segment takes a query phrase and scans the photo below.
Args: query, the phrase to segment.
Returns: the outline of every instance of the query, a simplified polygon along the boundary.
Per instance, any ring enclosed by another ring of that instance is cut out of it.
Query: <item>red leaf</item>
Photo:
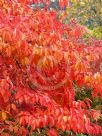
[[[63,7],[67,6],[68,2],[68,0],[59,0],[60,9],[61,8],[65,8]]]
[[[50,129],[49,131],[48,129],[48,136],[58,136],[58,132],[54,129]]]

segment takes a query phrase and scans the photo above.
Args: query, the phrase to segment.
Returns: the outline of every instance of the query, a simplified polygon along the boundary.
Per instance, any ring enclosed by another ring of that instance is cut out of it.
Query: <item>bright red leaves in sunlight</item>
[[[94,135],[98,135],[102,134],[102,127],[93,122],[97,122],[101,115],[101,112],[90,108],[92,103],[92,102],[89,98],[85,98],[82,102],[81,100],[76,101],[75,96],[76,96],[76,92],[73,86],[73,83],[80,87],[84,86],[93,89],[92,96],[95,97],[102,97],[102,73],[101,69],[102,51],[101,42],[98,46],[95,41],[92,46],[86,46],[86,43],[83,42],[81,38],[86,31],[83,27],[74,22],[72,24],[66,25],[60,21],[56,19],[57,12],[53,11],[49,11],[46,9],[33,11],[28,5],[33,1],[12,1],[14,0],[9,1],[5,0],[2,5],[0,2],[1,9],[0,7],[0,126],[0,134],[5,135],[6,131],[9,136],[12,134],[15,135],[21,135],[25,136],[28,134],[32,134],[32,132],[38,128],[48,127],[47,132],[49,136],[58,136],[57,130],[71,130],[76,133],[82,133]],[[68,2],[64,0],[59,2],[62,9]],[[29,131],[28,127],[32,127]]]

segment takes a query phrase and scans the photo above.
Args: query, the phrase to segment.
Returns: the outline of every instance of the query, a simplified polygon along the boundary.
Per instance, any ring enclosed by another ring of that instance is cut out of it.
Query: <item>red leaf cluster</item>
[[[56,19],[56,12],[54,11],[41,10],[33,11],[26,3],[25,5],[26,0],[22,1],[10,0],[12,1],[5,0],[0,3],[1,8],[0,9],[0,125],[1,123],[0,131],[1,135],[5,135],[3,130],[7,130],[8,136],[12,133],[22,136],[32,132],[33,131],[38,128],[42,128],[48,126],[52,129],[48,131],[48,135],[57,136],[56,130],[61,129],[64,131],[67,130],[71,130],[76,133],[82,133],[94,135],[102,135],[102,127],[90,121],[90,115],[96,122],[101,115],[101,113],[95,110],[91,110],[91,100],[87,98],[84,99],[84,101],[76,101],[75,98],[76,93],[72,86],[75,81],[79,87],[85,86],[93,89],[93,97],[102,97],[102,71],[101,73],[102,47],[100,42],[100,45],[86,46],[85,44],[77,42],[77,41],[81,36],[84,30],[78,26],[71,29],[70,26],[65,25]],[[28,130],[25,126],[32,126],[29,133]],[[62,6],[67,3],[63,3]]]

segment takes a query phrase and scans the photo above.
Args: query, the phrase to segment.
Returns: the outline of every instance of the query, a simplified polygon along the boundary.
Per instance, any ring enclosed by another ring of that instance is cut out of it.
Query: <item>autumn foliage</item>
[[[102,48],[101,43],[94,42],[93,45],[86,46],[86,43],[80,42],[78,41],[86,31],[84,28],[79,25],[74,25],[73,27],[64,24],[60,21],[56,19],[56,11],[48,11],[46,8],[42,10],[39,9],[34,11],[31,9],[29,1],[22,0],[18,2],[15,0],[5,0],[0,2],[0,134],[3,136],[9,136],[13,135],[22,136],[31,135],[33,131],[38,128],[42,128],[47,127],[49,136],[57,136],[57,130],[61,129],[63,131],[67,130],[67,131],[71,130],[75,133],[81,133],[100,136],[102,133],[102,128],[97,122],[101,115],[100,111],[91,108],[92,101],[88,98],[86,98],[82,101],[80,100],[76,101],[75,97],[76,93],[73,83],[80,87],[84,86],[93,90],[92,95],[93,98],[100,97],[102,98],[102,54]]]

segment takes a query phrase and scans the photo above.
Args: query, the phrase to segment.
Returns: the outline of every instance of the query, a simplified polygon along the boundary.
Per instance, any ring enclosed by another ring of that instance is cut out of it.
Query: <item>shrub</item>
[[[71,29],[69,26],[65,25],[60,21],[56,20],[56,11],[49,11],[46,9],[33,11],[29,6],[29,1],[22,1],[17,2],[13,0],[9,1],[5,0],[4,3],[0,3],[1,8],[0,11],[0,78],[0,134],[8,136],[14,135],[21,136],[31,135],[37,129],[43,128],[47,128],[47,135],[57,136],[58,135],[57,131],[61,129],[63,131],[71,131],[75,134],[79,134],[102,135],[102,127],[98,123],[98,119],[100,118],[101,114],[100,110],[96,110],[91,107],[92,102],[89,98],[85,98],[82,100],[76,100],[76,91],[73,85],[76,85],[81,88],[84,86],[87,88],[93,89],[92,94],[92,98],[98,97],[102,98],[102,75],[100,66],[102,58],[102,47],[96,44],[93,46],[87,46],[83,43],[77,41],[82,35],[84,31],[82,28],[78,27]]]

